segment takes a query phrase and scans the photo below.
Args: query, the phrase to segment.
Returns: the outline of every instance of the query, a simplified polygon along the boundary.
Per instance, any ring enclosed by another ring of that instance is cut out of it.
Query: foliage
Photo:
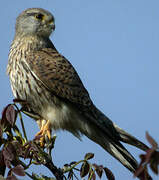
[[[152,147],[147,150],[146,153],[147,154],[141,154],[140,157],[141,161],[138,168],[134,174],[134,177],[136,177],[140,176],[143,180],[147,180],[148,179],[147,176],[147,170],[149,166],[153,173],[155,173],[157,176],[158,174],[159,158],[159,148],[157,142],[155,142],[155,141],[148,133],[147,131],[146,133],[146,137],[147,141],[151,144]]]
[[[93,159],[94,155],[93,153],[87,153],[84,158],[84,159],[77,162],[71,162],[70,164],[66,164],[61,168],[57,168],[54,164],[51,157],[51,152],[54,146],[56,136],[53,136],[51,140],[43,147],[40,146],[39,141],[40,136],[35,138],[31,141],[28,141],[23,122],[22,115],[22,110],[19,109],[17,105],[16,106],[17,101],[13,101],[15,103],[7,105],[4,109],[2,113],[2,117],[0,120],[0,179],[9,180],[16,180],[19,178],[16,176],[27,176],[31,179],[36,180],[52,180],[56,178],[58,180],[68,179],[69,180],[77,179],[85,177],[89,180],[93,180],[98,179],[104,176],[103,173],[104,173],[108,180],[115,180],[114,176],[110,169],[102,165],[98,165],[95,163],[90,163],[89,159]],[[159,156],[158,145],[152,137],[146,132],[146,137],[148,141],[152,146],[145,154],[140,155],[141,161],[139,167],[133,176],[138,177],[142,180],[148,180],[148,175],[147,171],[148,167],[156,174],[158,174]],[[54,177],[47,177],[43,175],[40,176],[34,173],[30,174],[26,170],[30,169],[32,164],[38,165],[42,165],[46,167],[50,170]],[[19,118],[21,123],[23,135],[16,124],[16,118]],[[6,178],[3,177],[6,173]]]

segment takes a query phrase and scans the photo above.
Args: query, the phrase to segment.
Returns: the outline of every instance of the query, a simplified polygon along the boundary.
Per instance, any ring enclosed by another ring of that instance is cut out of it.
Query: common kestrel
[[[51,129],[57,130],[60,129],[69,131],[78,138],[83,134],[101,146],[124,165],[124,166],[134,173],[138,165],[134,158],[124,147],[120,142],[121,141],[137,147],[145,151],[149,148],[144,144],[117,126],[94,105],[88,93],[74,68],[68,60],[58,52],[49,38],[50,35],[55,28],[54,16],[49,12],[40,8],[31,8],[22,12],[16,19],[15,36],[10,49],[8,66],[7,67],[7,72],[10,77],[11,87],[15,98],[23,100],[27,102],[26,111],[36,115],[40,130],[39,135],[46,135],[50,138]]]

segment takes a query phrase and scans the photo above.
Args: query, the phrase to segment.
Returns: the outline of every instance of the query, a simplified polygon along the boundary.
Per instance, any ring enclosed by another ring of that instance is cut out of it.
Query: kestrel
[[[15,36],[10,49],[8,66],[7,67],[7,73],[9,74],[12,91],[15,98],[26,101],[27,103],[24,108],[28,113],[36,115],[40,130],[39,135],[47,135],[49,139],[51,135],[51,129],[57,130],[60,129],[69,131],[78,138],[83,134],[101,146],[124,165],[124,166],[134,173],[138,165],[134,158],[124,147],[120,142],[125,142],[146,151],[149,148],[144,144],[117,126],[94,105],[87,91],[74,68],[68,60],[58,52],[49,38],[52,32],[55,28],[55,23],[53,15],[49,12],[40,8],[29,8],[22,12],[16,19]]]

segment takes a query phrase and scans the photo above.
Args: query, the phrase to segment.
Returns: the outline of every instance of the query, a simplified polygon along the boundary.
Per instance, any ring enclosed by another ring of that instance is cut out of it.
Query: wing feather
[[[86,89],[85,88],[76,71],[68,60],[63,56],[57,52],[57,50],[50,48],[44,48],[43,50],[31,52],[27,55],[26,60],[33,74],[37,76],[40,81],[46,86],[48,90],[52,92],[59,97],[67,99],[67,100],[80,105],[89,106],[93,103],[92,102]]]

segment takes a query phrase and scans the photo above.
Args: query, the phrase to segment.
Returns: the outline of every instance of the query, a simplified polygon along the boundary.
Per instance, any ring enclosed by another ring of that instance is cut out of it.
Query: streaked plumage
[[[54,129],[56,130],[61,129],[69,131],[79,138],[83,134],[101,146],[118,160],[133,173],[137,167],[137,162],[119,141],[122,141],[135,146],[143,150],[147,150],[148,147],[141,142],[118,127],[108,118],[101,112],[95,106],[91,100],[87,91],[81,81],[77,73],[69,61],[56,50],[49,38],[50,35],[55,26],[54,23],[54,17],[48,11],[38,8],[32,8],[24,11],[18,16],[16,24],[16,30],[15,37],[11,46],[9,57],[9,62],[7,67],[7,71],[9,75],[13,94],[15,98],[27,101],[26,110],[39,116],[38,122],[46,122],[45,131],[43,125],[39,125],[42,130],[42,134],[46,134],[46,130]]]

